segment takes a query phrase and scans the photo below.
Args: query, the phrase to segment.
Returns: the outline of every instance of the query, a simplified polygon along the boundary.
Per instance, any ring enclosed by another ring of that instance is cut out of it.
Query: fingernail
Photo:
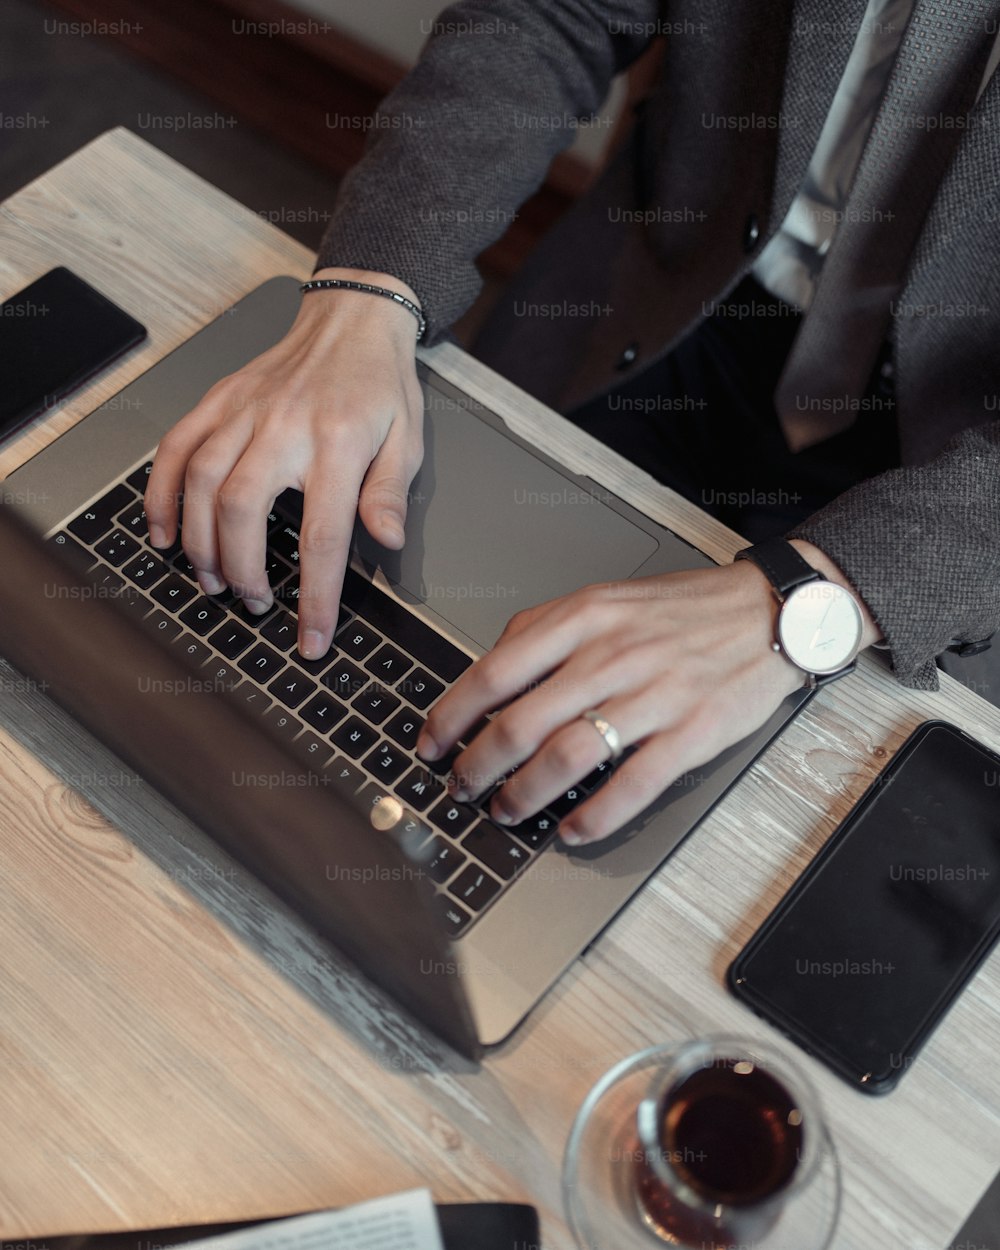
[[[405,536],[403,528],[395,514],[387,512],[382,512],[381,519],[383,529],[386,535],[395,541],[400,543],[404,541]]]
[[[327,647],[320,631],[309,629],[304,632],[300,648],[300,652],[304,659],[310,660],[319,659],[325,654]]]
[[[497,823],[504,825],[512,825],[515,819],[512,813],[496,801],[491,808],[492,819]]]
[[[440,748],[426,730],[422,730],[418,738],[416,745],[416,752],[423,758],[429,760],[435,760],[440,754]]]
[[[206,595],[214,595],[222,593],[226,588],[226,583],[214,573],[199,571],[198,576],[199,583]]]
[[[150,522],[149,529],[149,539],[152,546],[157,547],[166,547],[168,543],[166,529],[161,525]]]
[[[245,598],[244,602],[250,612],[256,615],[261,615],[271,607],[271,602],[252,598]]]
[[[561,826],[559,830],[560,837],[567,845],[574,846],[578,846],[584,844],[584,838],[574,829],[570,827]]]
[[[468,791],[454,779],[450,779],[448,783],[448,789],[451,795],[456,801],[465,802],[471,797]]]

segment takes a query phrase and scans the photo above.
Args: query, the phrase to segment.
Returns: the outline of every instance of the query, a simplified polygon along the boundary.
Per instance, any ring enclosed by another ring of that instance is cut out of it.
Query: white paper
[[[430,1190],[418,1189],[377,1199],[338,1211],[322,1212],[281,1220],[188,1243],[189,1250],[443,1250],[439,1225]]]

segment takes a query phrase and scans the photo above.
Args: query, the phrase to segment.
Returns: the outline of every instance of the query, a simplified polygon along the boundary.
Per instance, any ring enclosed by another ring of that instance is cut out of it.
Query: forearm
[[[319,249],[317,266],[361,268],[395,275],[414,290],[428,320],[427,343],[434,343],[472,303],[481,285],[474,259],[513,221],[518,206],[538,188],[554,156],[574,139],[574,122],[592,115],[601,105],[613,77],[645,48],[659,9],[658,0],[464,0],[441,13],[419,63],[380,107],[364,158],[343,181],[333,217]]]
[[[936,458],[924,465],[901,468],[875,477],[846,492],[787,535],[813,544],[838,568],[866,606],[873,623],[883,633],[898,679],[907,686],[936,690],[938,682],[933,660],[955,639],[971,641],[987,637],[1000,626],[1000,423],[990,423],[969,429],[951,441]]]

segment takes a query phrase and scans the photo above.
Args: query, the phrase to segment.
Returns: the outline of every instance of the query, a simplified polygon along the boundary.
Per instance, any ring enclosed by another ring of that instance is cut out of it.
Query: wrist
[[[790,539],[790,544],[801,556],[827,580],[839,585],[848,591],[855,600],[861,613],[863,624],[861,650],[883,640],[882,630],[874,619],[860,594],[838,566],[827,554],[810,542],[800,539]]]
[[[313,289],[304,293],[296,322],[308,326],[310,334],[322,334],[325,325],[332,336],[347,324],[356,332],[387,334],[409,346],[414,345],[420,323],[410,309],[382,295],[348,288]],[[336,279],[345,282],[367,284],[400,296],[420,308],[419,298],[408,284],[391,274],[343,267],[325,267],[315,271],[310,280]]]

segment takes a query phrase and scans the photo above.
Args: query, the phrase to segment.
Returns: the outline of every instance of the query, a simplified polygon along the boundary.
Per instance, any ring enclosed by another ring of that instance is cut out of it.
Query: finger
[[[344,576],[351,543],[360,485],[366,465],[357,448],[357,440],[337,437],[319,462],[311,468],[305,482],[303,518],[300,540],[299,650],[304,659],[320,659],[329,650],[337,620]]]
[[[477,722],[486,712],[501,706],[532,683],[553,672],[573,651],[592,624],[584,611],[571,611],[568,600],[559,606],[562,610],[543,613],[516,636],[498,644],[464,673],[455,684],[434,706],[417,742],[416,751],[426,759],[435,759],[449,749],[468,727]]]
[[[295,476],[284,462],[280,448],[271,446],[258,433],[219,490],[216,516],[222,577],[236,595],[243,598],[252,612],[263,613],[272,604],[273,597],[266,573],[267,515],[279,493],[292,482]]]
[[[686,718],[668,730],[651,736],[593,795],[560,822],[559,834],[568,845],[576,846],[602,840],[638,815],[684,774],[714,758],[733,738],[723,719],[713,726],[707,725],[704,718],[696,715]]]
[[[221,424],[188,460],[184,483],[184,511],[182,538],[185,553],[195,569],[200,585],[206,594],[218,594],[226,588],[222,573],[217,530],[217,503],[218,493],[249,444],[253,433],[252,420],[242,417]]]
[[[394,423],[379,451],[368,468],[359,497],[358,512],[366,529],[377,542],[394,549],[402,547],[405,540],[404,530],[407,512],[408,489],[422,461],[423,449],[422,435],[418,425],[415,430],[401,420]]]
[[[168,547],[176,540],[180,497],[184,487],[186,468],[191,457],[211,435],[222,415],[216,403],[204,400],[199,405],[172,427],[159,443],[147,481],[143,502],[149,528],[150,543],[155,547]]]
[[[589,722],[580,720],[584,712],[632,690],[642,678],[631,655],[610,655],[606,646],[594,645],[577,650],[569,661],[494,717],[453,763],[453,791],[455,798],[471,799],[525,761],[526,779],[522,781],[519,774],[505,785],[500,795],[522,800],[511,808],[517,818],[525,818],[594,768],[607,753],[607,746]],[[541,788],[545,792],[533,808],[522,811],[524,797]],[[635,740],[623,738],[623,746]],[[623,736],[627,726],[618,726]]]

